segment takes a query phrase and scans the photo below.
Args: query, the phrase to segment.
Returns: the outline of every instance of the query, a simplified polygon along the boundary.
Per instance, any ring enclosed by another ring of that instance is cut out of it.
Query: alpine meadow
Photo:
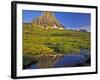
[[[23,69],[28,69],[43,68],[47,68],[64,67],[69,67],[86,66],[90,66],[91,62],[90,61],[91,57],[90,59],[91,41],[91,32],[86,29],[88,27],[83,28],[79,27],[73,27],[67,26],[63,23],[69,24],[68,23],[62,16],[59,17],[62,17],[62,23],[59,19],[55,12],[45,11],[41,11],[41,13],[40,14],[36,16],[34,15],[33,17],[31,16],[32,20],[28,22],[27,21],[25,22],[23,16]],[[82,18],[79,18],[80,22],[76,23],[77,24],[81,22]],[[58,13],[63,15],[63,12]],[[73,18],[73,22],[71,23],[76,22]],[[88,56],[86,58],[84,55],[84,54]],[[80,17],[75,16],[78,18]],[[37,13],[39,13],[38,10]],[[73,13],[72,13],[73,15],[75,14]],[[33,12],[35,12],[34,10]],[[28,14],[30,15],[32,14]],[[27,17],[29,17],[28,15]],[[63,21],[64,19],[64,23]],[[81,13],[80,14],[81,16]],[[84,14],[85,16],[85,13]]]

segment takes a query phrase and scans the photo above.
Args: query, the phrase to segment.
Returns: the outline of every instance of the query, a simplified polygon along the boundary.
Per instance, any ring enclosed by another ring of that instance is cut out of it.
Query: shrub
[[[24,47],[24,53],[27,54],[50,54],[54,52],[53,49],[46,47],[48,46],[42,45],[37,45],[29,44],[25,44]]]
[[[72,53],[75,52],[73,53],[78,52],[81,50],[76,46],[75,48],[74,46],[70,44],[71,45],[67,44],[64,44],[59,46],[60,52],[60,53],[64,53],[64,54],[68,53]]]

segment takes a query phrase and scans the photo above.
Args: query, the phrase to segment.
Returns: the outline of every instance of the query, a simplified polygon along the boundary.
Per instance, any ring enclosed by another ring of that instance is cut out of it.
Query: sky
[[[91,20],[91,14],[87,13],[80,13],[76,12],[78,13],[68,12],[53,12],[57,20],[64,26],[65,26],[66,29],[71,29],[75,30],[80,29],[84,29],[90,32]],[[36,17],[41,16],[41,15],[43,11],[39,11],[29,10],[23,10],[22,15],[24,24],[25,23],[31,23],[31,20],[32,22],[35,18],[36,20]]]

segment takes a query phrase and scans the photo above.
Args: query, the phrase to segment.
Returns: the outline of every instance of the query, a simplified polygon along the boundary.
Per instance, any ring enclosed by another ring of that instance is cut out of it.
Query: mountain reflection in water
[[[90,50],[88,49],[82,49],[81,48],[80,53],[75,54],[63,55],[45,55],[41,57],[40,57],[38,62],[34,64],[32,64],[25,69],[33,69],[46,68],[50,68],[65,67],[71,67],[86,66],[90,66],[91,64],[91,59]]]

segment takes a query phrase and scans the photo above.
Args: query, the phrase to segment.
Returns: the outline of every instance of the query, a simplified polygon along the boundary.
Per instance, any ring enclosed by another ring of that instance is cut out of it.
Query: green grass
[[[23,53],[26,54],[34,55],[41,54],[64,54],[73,53],[77,53],[79,52],[81,48],[90,49],[90,43],[91,45],[90,38],[90,33],[88,32],[84,32],[69,30],[52,29],[48,28],[50,29],[45,29],[41,28],[41,26],[34,24],[33,25],[29,26],[31,25],[23,25]]]

